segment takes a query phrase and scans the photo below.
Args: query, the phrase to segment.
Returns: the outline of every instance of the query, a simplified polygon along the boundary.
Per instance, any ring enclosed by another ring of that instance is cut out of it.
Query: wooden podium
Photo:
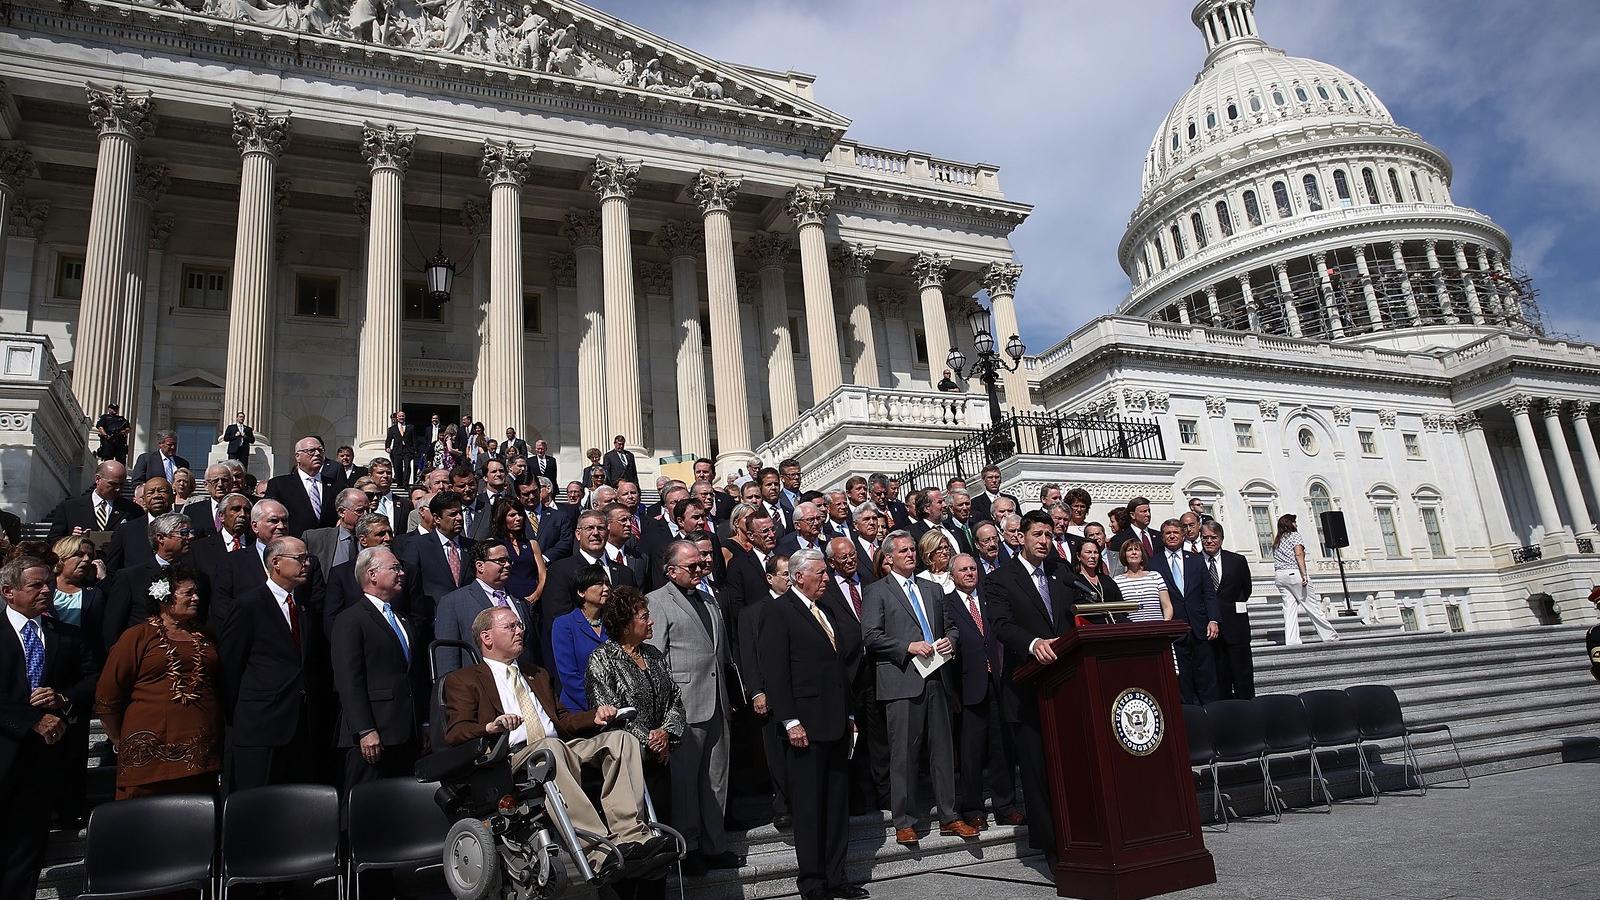
[[[1189,627],[1181,622],[1081,626],[1053,643],[1058,662],[1047,666],[1030,663],[1017,670],[1015,679],[1036,689],[1060,862],[1054,874],[1059,896],[1104,900],[1134,900],[1216,882],[1214,859],[1204,846],[1171,643]]]

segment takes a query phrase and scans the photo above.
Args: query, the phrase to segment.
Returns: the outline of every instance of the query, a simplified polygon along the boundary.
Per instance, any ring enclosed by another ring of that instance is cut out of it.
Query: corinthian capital
[[[857,277],[864,278],[868,273],[871,261],[875,256],[877,248],[873,245],[845,241],[836,246],[834,250],[834,259],[844,277]]]
[[[154,213],[149,226],[148,246],[150,250],[164,251],[169,238],[176,224],[176,214],[170,212]]]
[[[136,159],[134,166],[133,196],[136,201],[151,205],[157,203],[170,187],[170,170],[165,164],[151,160]]]
[[[657,242],[670,258],[687,257],[698,257],[704,250],[703,232],[698,222],[687,220],[672,220],[664,223],[657,235]]]
[[[1014,295],[1018,281],[1022,273],[1022,266],[1011,262],[995,262],[987,266],[982,275],[982,283],[992,299],[998,295]]]
[[[488,235],[490,231],[492,220],[490,205],[480,199],[468,198],[463,203],[460,213],[460,221],[475,239],[480,239]]]
[[[1467,412],[1456,417],[1456,426],[1461,432],[1474,431],[1482,431],[1482,423],[1481,418],[1477,412]]]
[[[821,225],[831,210],[831,205],[835,196],[835,189],[817,186],[797,185],[787,194],[786,201],[787,213],[799,227],[810,225]]]
[[[480,168],[480,176],[486,179],[492,186],[509,184],[520,188],[532,173],[532,148],[520,149],[514,140],[499,142],[485,139],[483,146]]]
[[[576,286],[576,260],[572,254],[563,254],[559,253],[549,255],[548,261],[552,282],[556,287],[572,288]]]
[[[363,123],[361,153],[373,171],[384,168],[399,170],[402,175],[406,172],[412,159],[416,130],[412,128],[400,128],[393,124],[383,124]]]
[[[742,177],[719,170],[702,169],[697,174],[690,188],[691,195],[700,208],[702,214],[718,211],[726,212],[731,208],[742,185]]]
[[[786,236],[770,232],[759,231],[752,234],[745,248],[746,252],[757,261],[759,268],[783,268],[791,251],[791,243]]]
[[[597,210],[575,210],[567,212],[566,223],[562,229],[562,234],[567,238],[574,248],[599,247],[602,242],[602,231],[601,216]]]
[[[232,110],[232,135],[242,154],[263,153],[277,158],[288,143],[290,114],[286,111],[276,111],[261,107],[251,108],[235,105]]]
[[[1503,401],[1504,407],[1515,416],[1519,416],[1528,414],[1534,402],[1534,398],[1526,394],[1517,394]]]
[[[1594,404],[1592,401],[1582,400],[1573,400],[1569,408],[1569,416],[1572,421],[1577,422],[1582,422],[1586,421]]]
[[[86,85],[91,125],[96,128],[99,135],[118,134],[138,140],[148,135],[156,125],[155,105],[151,93],[147,91],[129,91],[121,85],[105,86],[91,82]]]
[[[914,259],[911,270],[913,275],[917,282],[919,289],[925,289],[931,287],[941,287],[951,262],[950,258],[931,252],[922,252]]]
[[[636,275],[640,283],[644,285],[646,294],[652,296],[671,296],[672,290],[672,275],[670,266],[654,262],[644,261],[639,264]]]
[[[37,169],[31,152],[21,142],[7,142],[0,145],[0,186],[14,191],[19,190],[26,179],[37,175]]]
[[[50,200],[44,199],[19,198],[12,204],[10,225],[13,233],[16,237],[36,239],[42,236],[51,208]]]
[[[635,189],[640,165],[635,163],[629,163],[619,156],[612,160],[597,156],[592,166],[589,185],[597,194],[601,200],[630,198]]]
[[[1545,397],[1540,400],[1542,407],[1543,414],[1548,418],[1554,418],[1559,416],[1565,401],[1561,398],[1555,397]]]

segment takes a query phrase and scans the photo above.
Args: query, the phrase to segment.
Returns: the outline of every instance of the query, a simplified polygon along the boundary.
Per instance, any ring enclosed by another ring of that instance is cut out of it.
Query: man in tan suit
[[[622,730],[600,731],[617,715],[617,708],[607,705],[592,711],[569,711],[558,702],[547,672],[536,665],[517,663],[524,641],[523,624],[512,609],[496,606],[481,611],[471,625],[485,662],[451,672],[443,684],[447,744],[454,746],[488,735],[509,734],[514,769],[539,749],[549,749],[555,756],[554,780],[575,828],[609,836],[629,860],[651,856],[671,840],[664,835],[653,837],[646,820],[639,740]],[[602,820],[580,786],[580,767],[586,763],[597,763],[603,771]],[[591,861],[598,867],[604,855],[591,852]]]

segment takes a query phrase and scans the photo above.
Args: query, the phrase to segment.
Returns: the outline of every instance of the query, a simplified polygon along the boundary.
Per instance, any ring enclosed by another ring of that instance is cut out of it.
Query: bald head
[[[106,501],[111,501],[120,495],[125,482],[127,473],[124,464],[115,460],[108,460],[101,463],[96,467],[94,481],[94,492]]]

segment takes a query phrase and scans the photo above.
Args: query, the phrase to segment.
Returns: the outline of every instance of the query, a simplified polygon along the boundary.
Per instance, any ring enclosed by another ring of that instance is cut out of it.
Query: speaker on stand
[[[1337,509],[1321,512],[1319,519],[1322,533],[1326,546],[1334,550],[1339,571],[1345,604],[1345,608],[1337,611],[1340,617],[1354,617],[1356,613],[1351,604],[1341,550],[1349,546],[1349,538],[1343,513]]]

